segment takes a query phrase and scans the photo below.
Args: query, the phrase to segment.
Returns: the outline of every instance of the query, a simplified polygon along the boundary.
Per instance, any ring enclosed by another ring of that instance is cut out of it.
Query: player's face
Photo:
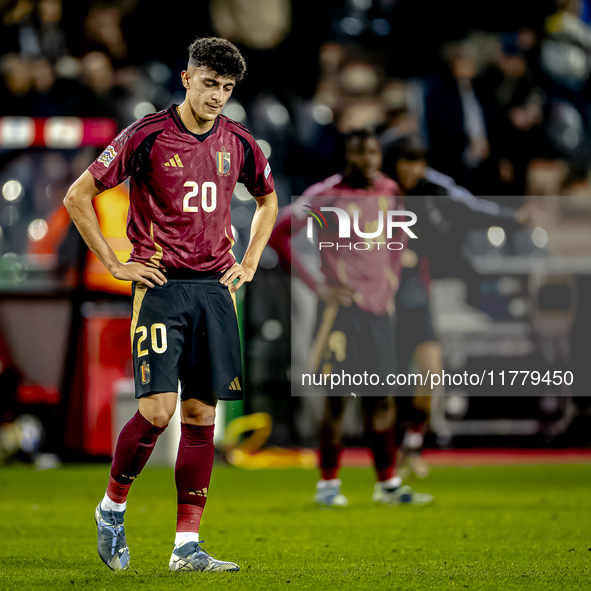
[[[379,172],[382,161],[382,154],[377,139],[373,138],[364,139],[358,138],[352,138],[347,146],[346,155],[347,164],[352,170],[361,174],[369,184],[374,180]]]
[[[409,191],[415,188],[419,180],[425,177],[426,162],[423,160],[408,160],[404,158],[400,158],[396,163],[395,167],[397,176],[401,186],[405,191]]]
[[[212,121],[220,114],[231,95],[235,84],[234,78],[222,77],[212,70],[207,68],[190,66],[188,70],[182,72],[182,78],[183,84],[187,91],[186,98],[194,115],[204,121]]]

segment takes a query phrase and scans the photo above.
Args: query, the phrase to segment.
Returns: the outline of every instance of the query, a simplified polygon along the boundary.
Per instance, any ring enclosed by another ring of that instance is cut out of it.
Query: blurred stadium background
[[[180,73],[186,65],[186,48],[196,36],[220,35],[238,44],[250,68],[224,113],[248,126],[269,157],[281,206],[343,167],[343,134],[362,126],[372,126],[389,137],[415,131],[427,141],[429,164],[476,194],[515,207],[534,201],[541,214],[540,229],[497,235],[485,229],[467,231],[431,269],[433,314],[446,368],[456,371],[474,368],[573,371],[574,384],[533,391],[454,388],[435,404],[427,438],[427,448],[581,448],[591,444],[591,405],[588,356],[591,351],[591,82],[591,0],[438,1],[432,0],[200,0],[175,4],[175,11],[147,1],[0,0],[0,117],[0,463],[18,455],[48,468],[60,461],[108,460],[118,430],[134,407],[128,331],[130,311],[127,286],[114,282],[85,248],[61,205],[67,188],[120,130],[141,116],[183,101]],[[219,425],[254,412],[272,416],[268,443],[282,447],[310,448],[316,446],[319,400],[290,395],[290,278],[268,247],[253,282],[239,294],[244,345],[246,396],[244,403],[221,403]],[[124,232],[127,206],[125,185],[100,196],[95,205],[104,232],[122,259],[130,249]],[[231,205],[238,259],[246,246],[255,201],[238,185]],[[352,404],[346,423],[346,443],[361,446],[361,415]]]

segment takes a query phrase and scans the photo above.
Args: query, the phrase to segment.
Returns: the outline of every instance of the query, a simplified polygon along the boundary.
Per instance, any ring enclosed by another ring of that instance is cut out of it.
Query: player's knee
[[[394,399],[388,398],[370,400],[367,410],[367,426],[377,432],[387,431],[393,424],[395,419],[395,408],[393,400]]]
[[[215,407],[203,404],[195,404],[191,405],[189,404],[184,406],[184,422],[196,425],[213,425],[215,422],[216,412]]]
[[[159,409],[161,410],[152,411],[149,416],[145,417],[152,425],[162,428],[167,426],[173,416],[174,412],[169,412],[165,409]]]
[[[177,393],[160,393],[139,399],[139,411],[141,415],[153,425],[160,428],[166,427],[174,414],[176,409],[177,397]]]
[[[428,371],[432,373],[440,373],[442,365],[441,354],[441,347],[439,343],[435,341],[428,341],[423,343],[417,347],[415,354],[416,361],[419,368],[420,372],[424,374]]]

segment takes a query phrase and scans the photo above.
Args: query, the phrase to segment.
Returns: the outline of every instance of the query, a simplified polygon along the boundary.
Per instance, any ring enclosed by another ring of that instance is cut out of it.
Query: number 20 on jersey
[[[212,212],[216,209],[217,203],[217,188],[214,182],[204,182],[201,186],[201,208],[206,212]],[[199,211],[198,201],[199,191],[199,183],[192,181],[188,181],[184,183],[184,187],[191,188],[193,189],[185,195],[183,201],[183,212],[192,212],[194,213]]]

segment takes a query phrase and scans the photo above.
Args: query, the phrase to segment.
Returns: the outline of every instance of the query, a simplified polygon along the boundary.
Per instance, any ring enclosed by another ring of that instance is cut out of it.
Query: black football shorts
[[[177,392],[179,379],[181,386],[181,399],[197,399],[213,405],[217,399],[228,400],[242,400],[242,375],[239,331],[234,297],[226,286],[218,282],[222,274],[199,274],[195,272],[170,270],[166,273],[167,283],[149,288],[140,282],[134,282],[132,289],[133,309],[131,327],[131,334],[136,398],[164,392]]]
[[[405,268],[403,269],[399,288],[396,295],[396,312],[395,347],[400,372],[407,372],[416,347],[425,342],[436,340],[430,308],[428,287],[418,273]]]
[[[329,304],[319,301],[314,339],[312,343],[310,359],[313,370],[320,374],[350,374],[363,375],[366,371],[368,376],[373,374],[376,378],[375,383],[367,383],[368,378],[364,378],[364,384],[352,387],[347,382],[327,393],[333,395],[349,395],[352,391],[367,396],[386,396],[394,394],[394,387],[387,384],[387,376],[396,372],[396,359],[394,345],[394,317],[386,313],[376,315],[363,310],[355,303],[348,307]]]

